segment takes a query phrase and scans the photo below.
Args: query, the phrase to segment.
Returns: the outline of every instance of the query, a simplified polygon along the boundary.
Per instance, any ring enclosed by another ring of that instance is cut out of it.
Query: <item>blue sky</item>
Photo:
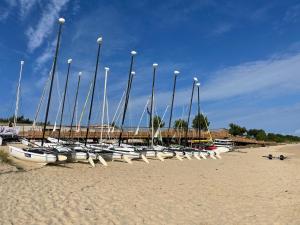
[[[180,118],[189,102],[193,77],[197,76],[201,83],[201,107],[211,122],[211,128],[227,127],[230,122],[237,123],[248,128],[262,128],[269,132],[276,132],[300,135],[300,122],[299,118],[300,106],[300,1],[226,1],[204,0],[133,1],[33,0],[0,0],[0,27],[1,31],[0,42],[0,118],[13,114],[20,60],[25,60],[22,87],[20,113],[28,117],[33,118],[53,60],[55,40],[58,26],[56,18],[63,16],[66,20],[63,29],[61,48],[58,61],[57,75],[60,88],[55,85],[50,117],[54,121],[58,106],[58,88],[61,93],[66,74],[68,57],[73,59],[65,122],[70,121],[70,109],[73,101],[78,72],[83,71],[83,80],[80,92],[79,106],[82,107],[94,69],[97,44],[96,39],[100,34],[103,38],[103,45],[99,70],[93,119],[95,123],[100,121],[100,110],[103,88],[104,66],[110,67],[108,91],[110,117],[112,117],[126,85],[131,49],[138,52],[135,65],[136,76],[134,81],[128,117],[126,121],[127,125],[136,125],[151,90],[152,62],[159,63],[156,86],[156,102],[157,112],[162,115],[166,107],[170,103],[174,69],[180,70],[181,74],[178,78],[174,118]],[[192,113],[196,114],[196,103]]]

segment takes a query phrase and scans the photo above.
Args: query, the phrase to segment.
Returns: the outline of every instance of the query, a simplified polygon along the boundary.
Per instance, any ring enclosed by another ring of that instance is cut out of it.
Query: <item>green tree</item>
[[[257,140],[265,140],[267,139],[267,135],[265,131],[262,129],[250,129],[247,131],[247,135],[252,138],[255,138]]]
[[[256,140],[265,141],[267,139],[267,135],[265,131],[261,129],[261,131],[260,129],[256,135]]]
[[[200,125],[201,130],[206,130],[204,131],[208,130],[208,129],[210,122],[208,120],[207,116],[205,116],[201,113],[199,114],[197,114],[194,118],[192,122],[192,126],[194,129],[198,129]]]
[[[186,121],[182,119],[177,119],[179,120],[175,120],[174,124],[174,128],[177,130],[183,129],[186,130],[188,129],[188,126],[187,121]]]
[[[247,134],[249,137],[256,138],[257,134],[259,131],[258,129],[249,129],[247,132]]]
[[[229,126],[229,133],[234,136],[240,135],[238,136],[240,136],[244,135],[247,131],[248,130],[244,127],[242,127],[236,124],[230,123]]]
[[[153,121],[154,130],[156,131],[160,126],[160,128],[164,127],[165,124],[164,121],[163,122],[160,116],[154,116]],[[150,127],[152,127],[152,124],[150,124]]]

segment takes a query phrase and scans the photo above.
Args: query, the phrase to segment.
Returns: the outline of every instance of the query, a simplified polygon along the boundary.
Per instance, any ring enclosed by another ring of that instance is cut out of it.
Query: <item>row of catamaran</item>
[[[43,128],[43,133],[41,141],[30,141],[26,139],[22,139],[22,143],[28,147],[21,148],[13,146],[9,146],[9,152],[11,156],[23,160],[41,163],[53,163],[87,161],[94,167],[96,160],[106,166],[108,160],[124,160],[129,163],[134,159],[139,159],[149,163],[148,158],[156,158],[162,161],[166,158],[170,158],[174,157],[180,160],[184,158],[192,159],[191,157],[198,159],[210,157],[214,159],[221,158],[220,153],[229,151],[229,147],[205,147],[199,143],[196,149],[188,146],[187,135],[187,128],[184,135],[186,135],[185,146],[173,146],[168,142],[166,146],[158,145],[154,145],[155,132],[154,127],[154,91],[156,71],[158,66],[157,62],[153,64],[153,75],[151,99],[147,103],[145,109],[150,104],[151,146],[146,146],[138,147],[122,143],[122,136],[132,85],[133,78],[135,74],[133,70],[135,57],[138,53],[135,51],[131,51],[131,58],[127,86],[126,90],[123,95],[121,101],[123,101],[122,114],[119,138],[115,143],[106,143],[102,138],[102,132],[98,143],[88,143],[88,139],[93,108],[94,96],[102,43],[102,37],[97,38],[97,53],[95,71],[86,103],[90,98],[90,105],[87,122],[86,136],[84,142],[75,141],[72,138],[72,131],[77,104],[78,92],[80,84],[81,74],[79,73],[74,105],[70,129],[70,138],[67,140],[61,140],[61,129],[69,77],[71,67],[72,59],[68,59],[68,66],[66,80],[60,108],[60,120],[58,134],[58,138],[49,137],[45,140],[45,134],[51,100],[54,79],[55,75],[63,24],[66,22],[63,18],[59,18],[59,26],[55,53],[51,71],[49,78],[49,92]],[[169,133],[171,126],[177,76],[179,75],[179,71],[174,71],[174,82],[168,130]],[[103,99],[102,116],[101,121],[103,130],[103,120],[107,103],[106,90],[106,85],[109,68],[105,67],[104,95]],[[193,99],[194,87],[198,87],[198,114],[200,113],[199,94],[199,88],[200,84],[197,78],[194,78],[191,99],[188,114],[188,125],[190,121],[191,108]],[[19,95],[19,90],[22,73],[23,61],[21,61],[21,67],[17,95],[15,118],[17,118]],[[201,130],[199,127],[199,141],[201,136]],[[40,109],[41,101],[38,107],[38,112]],[[43,93],[42,98],[43,100],[45,92]],[[16,126],[16,119],[13,124]],[[34,122],[35,123],[37,115],[36,114]]]

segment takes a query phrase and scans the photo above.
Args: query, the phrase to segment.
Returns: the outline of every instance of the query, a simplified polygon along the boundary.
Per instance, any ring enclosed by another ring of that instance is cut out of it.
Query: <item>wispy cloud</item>
[[[59,16],[60,13],[63,8],[69,1],[70,0],[51,0],[46,6],[42,13],[42,15],[38,23],[34,29],[31,25],[27,30],[26,33],[28,40],[28,46],[27,46],[29,51],[32,52],[37,48],[42,45],[42,44],[47,36],[48,37],[52,30],[56,21]]]
[[[27,15],[28,15],[35,4],[39,2],[39,0],[19,0],[20,4],[20,15],[23,20]]]
[[[17,4],[17,0],[4,0],[4,2],[5,2],[11,6],[16,6]]]
[[[79,0],[75,0],[71,3],[73,3],[72,6],[72,14],[75,15],[79,12],[80,8],[80,4]]]
[[[277,32],[283,35],[283,34],[287,32],[287,30],[292,26],[290,25],[294,25],[300,22],[300,4],[290,5],[287,9],[284,10],[282,15],[278,16],[278,17],[273,23],[273,29]]]
[[[296,4],[298,5],[295,5],[289,8],[286,12],[284,16],[283,21],[289,23],[294,23],[299,21],[300,19],[300,4]]]
[[[258,93],[275,96],[284,92],[290,93],[300,89],[300,81],[298,76],[300,69],[300,53],[292,55],[283,55],[280,57],[246,63],[236,66],[223,69],[212,74],[212,78],[204,85],[203,92],[203,97],[205,101],[225,99],[247,94]]]
[[[2,21],[6,19],[9,15],[10,12],[8,10],[2,9],[0,7],[0,21]]]
[[[4,6],[0,6],[0,22],[6,20],[10,14],[12,10],[16,5],[17,4],[16,0],[4,0]]]
[[[263,5],[263,6],[251,11],[249,16],[249,20],[250,19],[255,22],[261,22],[267,20],[270,16],[271,13],[270,12],[274,7],[275,6],[273,2],[271,2],[271,3]]]
[[[52,57],[54,56],[54,53],[56,41],[52,41],[44,50],[40,56],[38,58],[37,56],[36,62],[35,60],[36,66],[34,68],[35,72],[36,71],[43,67],[44,64],[48,62],[51,58]]]
[[[233,24],[229,23],[220,23],[222,24],[218,24],[212,32],[211,32],[213,36],[218,36],[228,32],[232,30],[233,26]]]

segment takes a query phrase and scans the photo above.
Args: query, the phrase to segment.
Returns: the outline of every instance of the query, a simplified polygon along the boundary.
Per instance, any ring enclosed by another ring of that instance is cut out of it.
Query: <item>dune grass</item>
[[[11,164],[11,160],[9,159],[9,155],[6,151],[2,150],[0,150],[0,162],[2,162],[6,163]]]

